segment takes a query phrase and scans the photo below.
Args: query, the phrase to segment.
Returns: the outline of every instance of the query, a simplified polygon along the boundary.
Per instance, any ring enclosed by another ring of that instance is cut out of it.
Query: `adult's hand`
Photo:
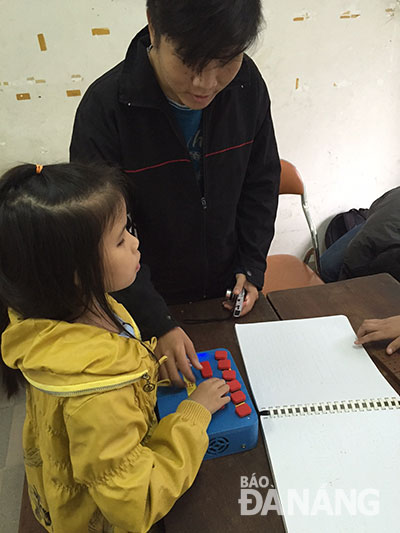
[[[190,381],[195,382],[195,378],[190,367],[190,363],[200,371],[202,368],[197,356],[193,343],[185,332],[179,327],[175,327],[159,338],[155,351],[156,356],[160,359],[163,356],[167,356],[167,360],[160,368],[160,379],[169,379],[174,386],[183,388],[185,385],[179,375],[178,370]]]
[[[386,352],[390,355],[400,348],[400,314],[386,319],[368,319],[363,322],[357,332],[357,337],[355,344],[360,345],[369,342],[387,339],[395,339],[386,347]]]
[[[243,288],[246,290],[246,294],[242,309],[240,316],[243,316],[250,312],[252,309],[259,296],[258,290],[253,284],[249,282],[244,274],[241,273],[236,275],[236,284],[232,292],[236,295],[240,293]],[[234,306],[234,302],[231,300],[227,300],[223,302],[223,306],[228,310],[232,310]]]

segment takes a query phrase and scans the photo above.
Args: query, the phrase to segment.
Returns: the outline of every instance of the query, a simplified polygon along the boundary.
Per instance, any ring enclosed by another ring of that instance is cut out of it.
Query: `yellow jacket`
[[[141,344],[138,340],[124,337],[93,326],[42,319],[22,319],[10,310],[10,324],[2,335],[2,354],[6,365],[21,370],[28,382],[25,424],[23,434],[24,459],[32,506],[37,518],[47,531],[55,533],[146,532],[171,509],[174,503],[193,483],[208,445],[206,430],[211,418],[210,412],[198,403],[188,400],[182,402],[176,412],[157,422],[154,413],[157,390],[150,385],[156,383],[157,366],[144,344],[154,349],[155,341]],[[141,337],[131,317],[122,306],[110,299],[114,312],[134,328],[136,337]]]

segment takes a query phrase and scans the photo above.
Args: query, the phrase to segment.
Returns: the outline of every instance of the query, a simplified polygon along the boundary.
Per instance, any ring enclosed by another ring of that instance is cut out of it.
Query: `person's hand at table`
[[[400,348],[400,314],[386,319],[368,319],[363,322],[357,332],[357,338],[354,344],[359,345],[370,342],[388,339],[395,339],[386,347],[386,352],[390,355]]]
[[[236,284],[232,291],[233,294],[237,296],[243,288],[246,290],[246,294],[240,316],[242,317],[251,311],[253,307],[259,296],[258,290],[252,283],[247,280],[245,275],[241,273],[236,275]],[[234,307],[234,302],[231,300],[227,300],[223,302],[223,306],[227,309],[231,311]]]
[[[190,366],[190,363],[200,371],[202,368],[197,356],[193,343],[185,332],[179,327],[175,327],[159,338],[156,346],[155,353],[159,360],[162,356],[167,356],[167,361],[160,366],[160,379],[169,379],[174,386],[183,388],[185,384],[179,375],[178,370],[190,381],[195,382],[195,378]]]

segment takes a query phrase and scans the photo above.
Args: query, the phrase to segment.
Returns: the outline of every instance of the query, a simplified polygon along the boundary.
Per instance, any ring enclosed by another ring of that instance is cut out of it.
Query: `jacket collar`
[[[165,103],[166,99],[159,85],[152,67],[149,60],[147,50],[150,44],[150,38],[147,26],[135,36],[130,45],[127,52],[119,82],[119,98],[121,103],[131,105],[148,107],[152,107],[161,105]]]
[[[119,84],[119,99],[122,104],[139,106],[140,107],[156,107],[161,108],[167,105],[167,100],[159,85],[153,69],[149,60],[147,50],[150,44],[150,37],[147,25],[135,36],[130,45],[127,52],[120,77]],[[237,75],[227,87],[222,91],[222,93],[235,87],[242,87],[249,83],[248,78],[246,75],[248,70],[247,61],[247,56],[245,55],[242,65]]]

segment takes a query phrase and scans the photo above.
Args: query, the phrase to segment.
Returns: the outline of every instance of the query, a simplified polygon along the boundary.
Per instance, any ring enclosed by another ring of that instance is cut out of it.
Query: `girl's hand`
[[[183,376],[193,383],[195,382],[195,378],[191,369],[190,362],[196,369],[200,370],[203,368],[199,362],[193,343],[181,327],[175,327],[159,338],[156,346],[155,353],[159,360],[165,354],[168,358],[166,363],[161,366],[159,370],[159,379],[170,379],[174,387],[184,388],[185,385],[179,374],[178,370],[180,370]]]
[[[213,414],[230,401],[230,396],[225,396],[229,391],[229,387],[223,379],[215,378],[211,378],[202,382],[190,396],[189,399],[197,402],[201,404]]]
[[[395,316],[384,319],[369,319],[364,321],[357,332],[357,337],[355,344],[360,345],[369,342],[395,338],[386,348],[386,352],[390,355],[398,349],[400,348],[400,315]]]

